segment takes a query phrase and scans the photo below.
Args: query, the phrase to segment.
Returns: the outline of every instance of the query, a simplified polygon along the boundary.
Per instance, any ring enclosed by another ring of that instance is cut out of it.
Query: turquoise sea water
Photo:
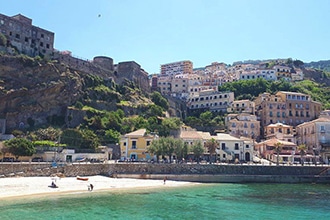
[[[81,220],[86,219],[233,219],[237,220],[242,219],[313,219],[317,220],[330,219],[330,185],[306,184],[202,184],[186,187],[141,189],[135,190],[98,192],[53,196],[48,198],[40,197],[21,200],[0,200],[0,220],[27,219],[77,219]]]

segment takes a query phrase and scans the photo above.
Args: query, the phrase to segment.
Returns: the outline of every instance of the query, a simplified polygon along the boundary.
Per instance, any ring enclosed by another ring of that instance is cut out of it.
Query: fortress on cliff
[[[150,90],[148,73],[137,63],[134,61],[119,62],[118,64],[114,64],[113,59],[105,56],[97,56],[92,59],[94,60],[85,60],[75,57],[73,57],[71,51],[59,51],[54,48],[55,33],[32,25],[32,19],[20,14],[12,16],[7,16],[0,13],[0,35],[4,35],[6,42],[2,45],[0,41],[0,52],[13,55],[17,53],[27,55],[32,57],[39,56],[54,60],[67,65],[72,69],[85,73],[94,74],[103,78],[112,78],[116,83],[121,84],[126,79],[134,82],[143,92],[149,92]]]

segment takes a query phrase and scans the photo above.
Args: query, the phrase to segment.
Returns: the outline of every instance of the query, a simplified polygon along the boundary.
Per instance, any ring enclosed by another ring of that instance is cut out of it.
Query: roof
[[[193,130],[191,131],[181,131],[180,136],[181,139],[191,139],[202,140],[203,138],[203,136],[205,132],[200,132]]]
[[[146,129],[141,129],[134,131],[130,133],[128,133],[124,136],[126,137],[137,136],[144,136],[146,132]]]
[[[240,139],[228,134],[222,133],[217,133],[216,139],[218,140],[229,141],[241,141]]]
[[[283,124],[281,123],[278,123],[274,124],[270,124],[267,126],[265,127],[291,127],[293,126]]]
[[[284,145],[285,146],[296,146],[296,144],[292,142],[285,141],[274,138],[270,139],[269,139],[259,143],[257,143],[257,145],[264,144],[268,145],[269,146],[275,146],[275,144],[280,143]]]

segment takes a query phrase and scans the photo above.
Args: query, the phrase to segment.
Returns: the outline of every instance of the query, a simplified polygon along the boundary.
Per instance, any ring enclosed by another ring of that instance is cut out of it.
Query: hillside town
[[[237,100],[233,91],[219,91],[219,87],[226,83],[244,80],[263,79],[269,81],[275,81],[282,80],[290,82],[300,81],[304,79],[303,70],[297,65],[288,65],[287,59],[283,59],[255,62],[236,62],[231,65],[215,62],[201,68],[194,68],[192,61],[187,60],[164,64],[160,65],[160,73],[150,75],[134,61],[114,63],[112,58],[102,56],[96,57],[91,61],[73,57],[71,51],[59,51],[54,48],[55,33],[32,25],[32,20],[20,14],[13,16],[0,15],[0,33],[6,37],[7,41],[5,45],[0,45],[0,51],[12,55],[19,53],[33,57],[40,56],[64,63],[75,69],[85,72],[91,72],[104,78],[112,79],[119,84],[127,79],[133,81],[145,92],[158,91],[165,97],[172,100],[174,113],[171,117],[177,117],[183,120],[192,112],[197,110],[201,112],[209,111],[225,115],[225,130],[212,133],[203,131],[199,131],[191,127],[184,125],[176,132],[172,136],[191,146],[200,140],[205,145],[208,141],[215,140],[217,144],[215,156],[215,161],[219,163],[266,163],[270,164],[278,162],[289,165],[300,164],[330,164],[330,110],[322,109],[322,103],[313,100],[310,95],[297,92],[279,91],[274,94],[266,93],[261,94],[253,100]],[[61,161],[78,162],[84,159],[96,159],[101,162],[115,159],[121,161],[154,161],[156,156],[147,150],[153,141],[160,138],[156,132],[149,132],[144,128],[122,135],[118,144],[119,154],[114,157],[114,147],[110,148],[102,146],[98,154],[86,153],[77,153],[73,150],[65,149],[56,152],[52,150],[34,155],[30,157],[22,157],[21,161],[30,161],[34,158],[38,158],[42,161],[52,161],[56,159]],[[14,137],[6,133],[6,117],[1,120],[1,139],[6,140]],[[205,146],[201,160],[210,161],[212,156]],[[175,161],[176,155],[171,158],[163,157],[163,161]],[[2,158],[12,158],[12,155],[4,154]],[[193,162],[193,157],[188,155],[187,161]]]

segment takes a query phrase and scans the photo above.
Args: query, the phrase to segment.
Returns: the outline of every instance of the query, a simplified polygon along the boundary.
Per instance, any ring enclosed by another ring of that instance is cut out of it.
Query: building
[[[222,162],[234,161],[235,160],[243,161],[248,162],[253,160],[254,151],[253,140],[249,139],[242,139],[223,133],[218,133],[215,139],[219,145],[219,146],[216,151],[218,159]]]
[[[17,52],[25,54],[32,57],[37,56],[46,56],[48,57],[52,55],[54,50],[54,33],[36,26],[32,25],[32,19],[31,19],[20,14],[11,17],[1,14],[0,15],[0,33],[4,35],[7,39],[7,46],[14,48],[18,51]]]
[[[318,162],[319,158],[321,162],[330,163],[330,118],[326,117],[321,117],[312,121],[301,124],[296,127],[296,131],[297,145],[305,144],[307,148],[307,155],[311,155],[313,162]]]
[[[152,159],[152,155],[148,152],[148,148],[153,140],[158,139],[158,136],[155,134],[148,134],[145,129],[140,129],[127,134],[121,137],[120,143],[121,153],[121,160],[143,161],[149,160]]]
[[[161,75],[169,75],[171,76],[179,74],[192,74],[193,72],[193,64],[191,61],[185,60],[186,61],[182,61],[165,64],[161,65]]]
[[[190,94],[190,95],[187,99],[187,106],[190,110],[205,109],[215,112],[227,112],[227,108],[229,107],[234,100],[234,93],[232,92],[219,92],[212,90],[214,89],[210,89]]]
[[[272,124],[265,126],[265,132],[264,130],[265,138],[266,139],[270,139],[275,138],[281,140],[281,141],[296,142],[295,139],[293,126],[287,125],[280,123],[275,123],[277,124]]]
[[[281,149],[279,153],[279,162],[282,163],[291,163],[291,164],[300,159],[300,155],[298,151],[297,152],[297,147],[295,143],[291,142],[284,141],[274,138],[258,143],[255,144],[255,148],[258,152],[258,153],[261,157],[266,159],[275,163],[277,162],[277,153],[275,150],[276,145],[279,144],[281,145]]]
[[[279,123],[296,126],[302,123],[310,121],[318,117],[321,111],[322,104],[318,102],[313,101],[310,96],[302,93],[281,91],[273,95],[266,93],[260,94],[255,100],[257,116],[261,123],[262,128],[270,124]]]
[[[227,112],[236,113],[246,113],[255,114],[255,103],[253,101],[247,100],[236,100],[232,102],[231,105],[227,110]]]
[[[246,137],[257,140],[260,138],[260,123],[257,119],[255,115],[250,114],[246,113],[241,113],[239,114],[228,114],[225,119],[225,122],[228,133],[233,136],[238,137]]]

